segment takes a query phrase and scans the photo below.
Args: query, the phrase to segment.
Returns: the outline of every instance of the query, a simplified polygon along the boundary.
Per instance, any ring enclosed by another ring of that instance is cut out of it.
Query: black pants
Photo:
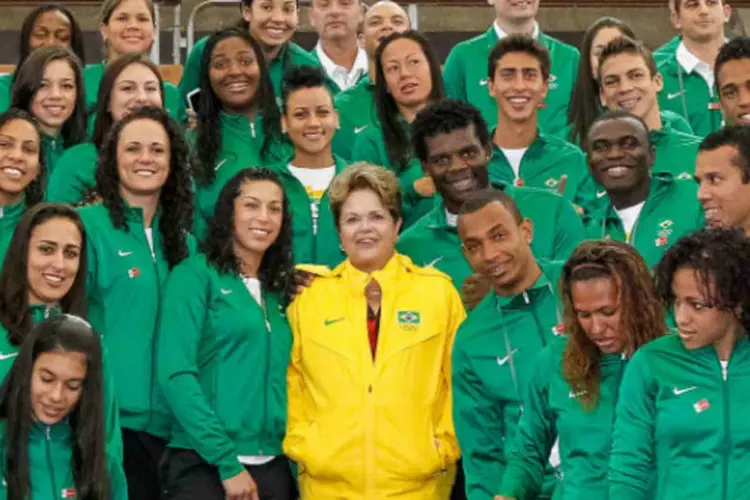
[[[122,428],[123,450],[123,466],[128,485],[128,498],[140,500],[159,500],[162,495],[162,489],[158,474],[159,466],[166,444],[163,440],[147,433]]]
[[[169,448],[166,453],[162,466],[162,477],[165,491],[164,500],[224,500],[226,495],[216,467],[208,464],[195,452],[191,450]],[[296,500],[298,496],[296,483],[292,474],[289,460],[284,456],[279,456],[267,464],[255,466],[245,465],[246,469],[256,483],[261,500]]]
[[[459,460],[456,465],[457,469],[455,482],[452,490],[450,500],[468,500],[465,492],[465,476],[463,471],[462,462],[463,461]]]

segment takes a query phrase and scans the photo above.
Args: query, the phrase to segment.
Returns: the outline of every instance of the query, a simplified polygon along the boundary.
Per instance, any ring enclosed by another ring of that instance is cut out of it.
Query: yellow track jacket
[[[300,466],[301,499],[306,500],[333,499],[381,500],[385,498],[407,500],[435,500],[448,498],[459,452],[452,417],[451,374],[451,352],[455,333],[465,316],[461,301],[448,276],[434,269],[418,267],[407,257],[396,253],[383,269],[370,274],[359,271],[347,260],[331,271],[316,269],[317,279],[291,303],[288,314],[294,337],[290,367],[288,371],[288,421],[283,451]],[[367,305],[364,290],[371,277],[377,280],[382,290],[380,329],[375,361],[371,355],[366,324]]]

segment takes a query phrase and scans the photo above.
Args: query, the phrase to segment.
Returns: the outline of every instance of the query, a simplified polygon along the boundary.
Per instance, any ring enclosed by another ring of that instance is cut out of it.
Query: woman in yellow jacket
[[[461,300],[449,277],[436,269],[419,267],[393,250],[401,223],[401,202],[397,176],[384,168],[359,163],[346,169],[333,180],[329,188],[330,205],[347,260],[334,269],[314,268],[317,277],[294,301],[287,312],[293,333],[292,357],[288,373],[288,420],[284,452],[300,465],[301,500],[334,499],[365,499],[435,500],[448,498],[459,452],[452,421],[450,356],[455,333],[465,315]]]

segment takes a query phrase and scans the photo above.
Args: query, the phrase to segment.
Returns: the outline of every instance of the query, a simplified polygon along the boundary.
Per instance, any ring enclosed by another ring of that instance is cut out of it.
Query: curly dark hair
[[[432,88],[428,99],[429,103],[435,103],[445,98],[445,94],[440,63],[426,38],[416,31],[409,30],[402,33],[393,33],[383,39],[375,54],[376,67],[375,88],[373,98],[387,151],[389,161],[393,168],[398,172],[404,171],[408,166],[411,155],[410,140],[399,119],[400,112],[398,106],[389,89],[385,77],[385,72],[382,60],[383,53],[391,43],[403,39],[411,40],[420,46],[430,68]]]
[[[240,274],[240,264],[234,252],[232,243],[234,232],[234,203],[244,184],[260,181],[269,181],[275,184],[284,192],[283,186],[275,173],[265,168],[246,168],[234,175],[221,190],[215,208],[214,216],[210,219],[206,238],[201,243],[201,252],[205,254],[209,263],[222,273]],[[258,277],[264,288],[284,295],[285,301],[289,303],[296,287],[294,276],[294,262],[292,244],[292,230],[291,213],[288,199],[284,193],[283,199],[283,218],[279,235],[275,242],[267,249],[261,261]]]
[[[611,17],[602,17],[595,21],[585,32],[581,46],[581,54],[576,82],[568,109],[568,122],[571,126],[569,138],[571,142],[580,144],[585,141],[591,123],[601,112],[599,97],[599,87],[598,78],[594,73],[591,64],[591,55],[594,39],[602,29],[609,28],[617,29],[623,35],[635,39],[636,35],[632,28],[619,19]]]
[[[737,314],[737,319],[747,333],[750,329],[750,241],[741,230],[735,228],[711,227],[699,230],[682,238],[666,251],[656,269],[656,291],[666,307],[672,307],[675,299],[672,287],[674,276],[680,269],[692,269],[704,296],[709,303],[710,307]]]
[[[111,498],[111,479],[108,472],[105,444],[105,425],[103,411],[103,385],[102,350],[99,336],[86,321],[76,316],[64,314],[46,320],[35,327],[24,342],[13,365],[0,390],[0,418],[5,422],[4,437],[5,444],[4,457],[9,500],[22,500],[30,498],[31,480],[29,449],[29,434],[34,424],[31,396],[33,369],[36,360],[44,353],[59,352],[80,353],[86,356],[86,373],[81,390],[80,398],[67,417],[72,434],[70,441],[72,452],[72,472],[78,498],[82,500],[107,500]]]
[[[41,140],[42,133],[37,120],[33,115],[26,111],[14,108],[11,108],[0,115],[0,130],[8,123],[15,120],[22,120],[27,122],[34,127],[40,140],[38,156],[39,168],[39,173],[26,187],[24,191],[25,204],[27,209],[43,201],[47,178],[46,165],[46,159]]]
[[[82,316],[86,316],[86,282],[87,268],[86,233],[82,222],[78,214],[72,207],[62,204],[40,203],[25,212],[14,232],[0,274],[0,322],[7,332],[8,340],[12,345],[19,346],[32,328],[32,320],[29,309],[28,257],[29,253],[29,245],[32,233],[35,228],[47,221],[58,218],[70,220],[77,228],[81,237],[81,251],[78,272],[70,289],[60,302],[61,312]]]
[[[215,163],[222,146],[222,133],[220,123],[220,115],[223,105],[214,91],[210,81],[210,72],[211,58],[217,45],[226,39],[237,38],[244,40],[255,54],[260,72],[260,79],[253,105],[261,116],[265,138],[260,152],[262,157],[267,155],[274,143],[283,143],[281,128],[281,116],[276,100],[267,65],[260,45],[247,33],[234,28],[219,30],[208,38],[201,60],[199,105],[200,113],[197,121],[195,147],[198,162],[194,174],[198,186],[209,186],[215,178]]]
[[[163,109],[154,107],[145,107],[134,111],[115,124],[101,150],[95,176],[96,180],[96,191],[108,211],[114,227],[128,232],[125,216],[125,203],[119,191],[120,181],[117,162],[117,148],[122,130],[132,122],[142,120],[151,120],[160,124],[166,132],[170,143],[170,169],[168,177],[162,189],[159,201],[161,212],[159,230],[164,238],[164,249],[170,269],[188,256],[187,240],[193,221],[193,198],[191,186],[190,152],[179,125],[175,123]]]
[[[620,334],[627,337],[625,351],[630,356],[642,345],[666,333],[665,312],[654,290],[653,279],[643,258],[634,248],[622,242],[608,241],[586,241],[577,247],[563,267],[560,279],[560,293],[564,307],[563,320],[568,338],[562,361],[563,376],[573,391],[581,393],[579,400],[584,410],[593,411],[598,405],[601,378],[600,367],[600,352],[597,346],[590,340],[578,321],[572,298],[573,283],[602,278],[612,279],[617,287],[620,312]]]
[[[95,121],[92,141],[97,150],[100,150],[106,139],[108,133],[114,122],[110,109],[110,102],[115,82],[122,72],[133,64],[138,64],[146,67],[154,73],[158,80],[162,101],[164,104],[164,84],[157,66],[140,54],[127,54],[118,58],[107,66],[101,80],[94,111]]]
[[[77,19],[69,9],[59,3],[48,3],[39,6],[28,13],[23,22],[20,33],[20,44],[19,58],[16,67],[20,67],[32,51],[30,41],[37,19],[42,15],[49,12],[59,12],[69,20],[71,29],[70,47],[72,51],[81,61],[85,61],[85,55],[83,34]]]
[[[22,109],[31,112],[31,108],[34,97],[41,87],[46,68],[51,62],[61,60],[66,61],[73,70],[76,88],[76,98],[74,111],[61,128],[60,135],[63,139],[65,148],[69,148],[82,142],[86,139],[87,129],[87,117],[85,103],[85,89],[82,74],[82,63],[76,55],[68,49],[63,47],[41,47],[31,53],[20,68],[15,72],[12,88],[11,107]]]
[[[473,125],[477,137],[482,145],[489,150],[492,146],[492,142],[487,125],[478,109],[465,101],[449,99],[445,99],[429,106],[418,113],[412,125],[412,135],[411,142],[413,151],[422,162],[426,162],[428,157],[427,140],[443,134],[449,134],[457,130],[463,130]]]

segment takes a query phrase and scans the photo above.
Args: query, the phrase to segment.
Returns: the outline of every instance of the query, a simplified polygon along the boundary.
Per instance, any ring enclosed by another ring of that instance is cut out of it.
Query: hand
[[[461,289],[461,295],[463,303],[467,310],[473,310],[490,291],[491,287],[489,282],[482,276],[475,273],[466,278]]]
[[[309,287],[312,283],[316,276],[315,274],[299,269],[295,269],[295,273],[294,278],[296,286],[295,297],[301,293],[304,289]]]
[[[198,122],[198,116],[196,112],[191,108],[186,109],[188,120],[187,124],[188,128],[188,129],[192,129],[196,127]]]
[[[563,174],[565,175],[562,175],[559,181],[557,191],[558,194],[563,195],[565,191],[568,177],[567,174]]]
[[[512,497],[500,496],[496,496],[495,495],[494,500],[516,500],[516,499]]]
[[[425,197],[432,197],[435,193],[435,187],[431,177],[423,177],[413,182],[413,185],[415,190],[420,196]]]
[[[250,474],[245,470],[228,479],[221,481],[226,494],[226,500],[259,500],[257,486]]]

